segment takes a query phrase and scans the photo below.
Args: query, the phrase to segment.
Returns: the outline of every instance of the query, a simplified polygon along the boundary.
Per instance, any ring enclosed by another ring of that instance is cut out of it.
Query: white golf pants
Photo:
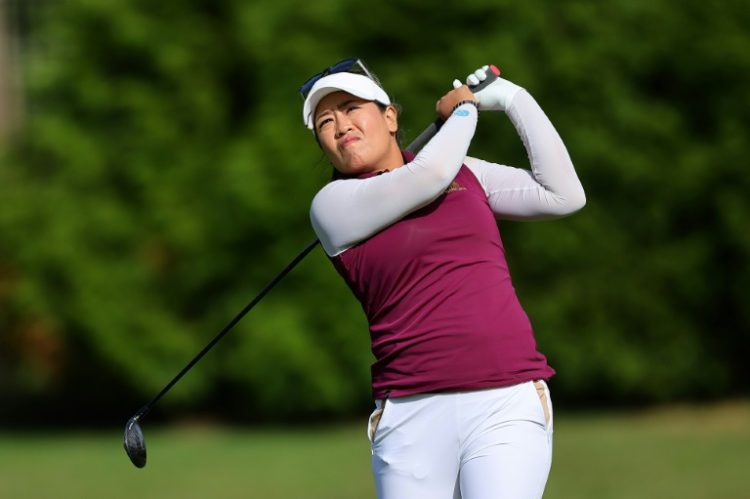
[[[551,400],[545,381],[531,381],[508,387],[464,392],[417,395],[376,401],[376,409],[370,416],[368,431],[372,449],[372,467],[378,499],[521,499],[542,497],[551,464],[553,423]]]

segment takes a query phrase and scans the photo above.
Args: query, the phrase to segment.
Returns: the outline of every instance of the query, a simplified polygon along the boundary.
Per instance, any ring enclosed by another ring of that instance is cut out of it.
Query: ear
[[[390,133],[395,134],[398,130],[398,112],[395,106],[389,104],[384,111],[384,116]]]

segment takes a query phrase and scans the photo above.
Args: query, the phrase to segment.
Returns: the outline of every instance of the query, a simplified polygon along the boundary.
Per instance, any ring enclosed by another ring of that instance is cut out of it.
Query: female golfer
[[[372,384],[376,406],[368,425],[377,495],[381,499],[461,499],[541,498],[552,461],[552,406],[545,381],[555,373],[537,348],[530,323],[512,286],[496,219],[533,220],[564,216],[579,210],[585,203],[584,193],[563,142],[540,107],[524,89],[500,77],[475,95],[459,82],[437,102],[437,114],[445,124],[416,156],[400,149],[397,139],[399,113],[377,80],[359,59],[341,62],[310,78],[301,89],[304,99],[303,118],[335,170],[334,178],[317,193],[311,207],[311,222],[326,252],[363,307],[369,323],[373,351]],[[513,168],[466,156],[477,124],[478,110],[504,110],[517,130],[529,155],[531,170]],[[470,75],[466,82],[473,85],[486,78],[487,66]]]

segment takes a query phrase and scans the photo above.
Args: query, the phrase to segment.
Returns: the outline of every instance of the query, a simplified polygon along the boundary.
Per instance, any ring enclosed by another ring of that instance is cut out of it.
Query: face
[[[343,174],[356,174],[395,168],[404,163],[395,136],[398,127],[396,108],[389,106],[383,111],[376,103],[355,97],[342,91],[329,94],[320,101],[316,110],[313,122],[321,147],[335,168]]]

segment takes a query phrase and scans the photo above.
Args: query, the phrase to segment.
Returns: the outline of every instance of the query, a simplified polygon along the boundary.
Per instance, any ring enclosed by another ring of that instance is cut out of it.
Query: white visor
[[[314,114],[319,103],[323,98],[331,93],[338,91],[344,91],[354,96],[365,100],[378,102],[384,105],[390,105],[391,101],[386,93],[383,89],[367,76],[344,72],[328,75],[322,78],[315,83],[304,102],[303,111],[303,120],[308,128],[312,130],[314,127],[313,122]]]

